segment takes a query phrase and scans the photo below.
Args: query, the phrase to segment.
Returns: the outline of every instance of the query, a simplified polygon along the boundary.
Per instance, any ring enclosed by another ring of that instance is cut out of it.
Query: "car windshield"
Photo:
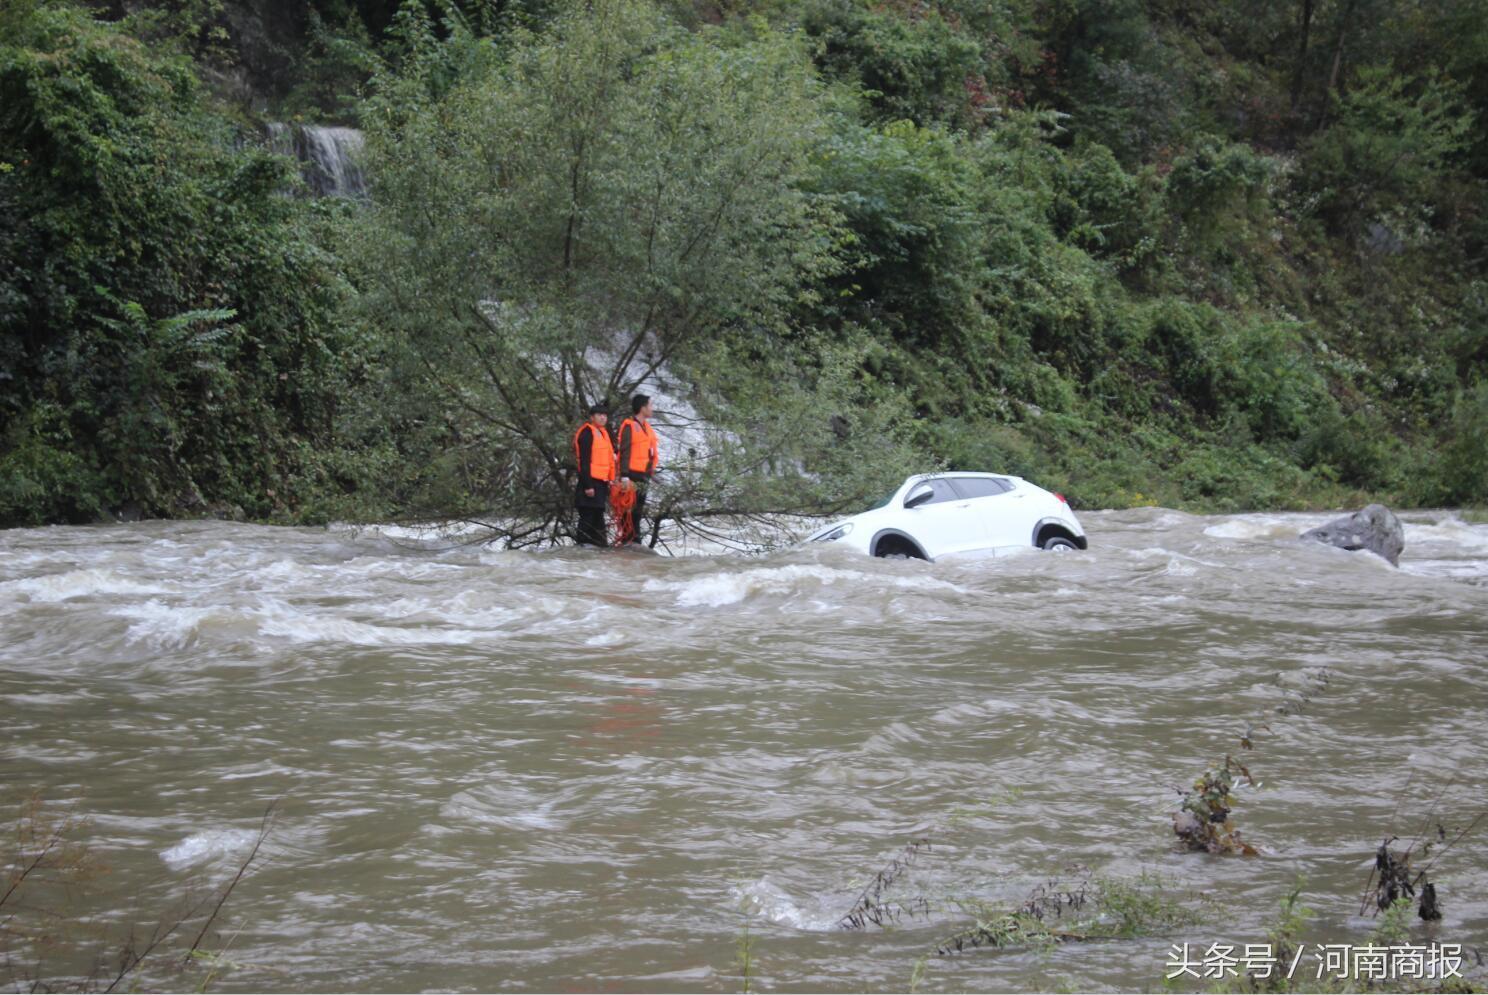
[[[895,496],[899,493],[902,483],[900,487],[896,487],[893,491],[887,493],[879,500],[870,506],[870,510],[875,510],[888,507],[894,503]]]

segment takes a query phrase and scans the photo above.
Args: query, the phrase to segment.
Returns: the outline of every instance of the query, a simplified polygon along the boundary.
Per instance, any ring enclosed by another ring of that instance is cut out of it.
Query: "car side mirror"
[[[905,499],[904,506],[907,509],[912,509],[924,504],[932,499],[934,495],[934,489],[927,486],[922,489],[918,489],[913,492]]]

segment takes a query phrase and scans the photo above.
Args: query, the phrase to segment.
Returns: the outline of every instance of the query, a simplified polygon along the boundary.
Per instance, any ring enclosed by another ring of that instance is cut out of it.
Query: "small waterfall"
[[[311,194],[317,196],[335,196],[362,199],[367,195],[365,177],[357,159],[364,143],[362,132],[356,129],[344,127],[309,125],[295,125],[273,122],[266,125],[266,143],[270,150],[294,158],[300,163],[301,173]]]

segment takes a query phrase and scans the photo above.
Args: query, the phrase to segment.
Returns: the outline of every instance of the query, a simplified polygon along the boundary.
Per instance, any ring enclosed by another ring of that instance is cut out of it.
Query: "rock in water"
[[[1396,515],[1383,505],[1371,504],[1360,511],[1303,533],[1300,538],[1317,540],[1347,550],[1369,550],[1397,566],[1399,557],[1404,547],[1403,527]]]

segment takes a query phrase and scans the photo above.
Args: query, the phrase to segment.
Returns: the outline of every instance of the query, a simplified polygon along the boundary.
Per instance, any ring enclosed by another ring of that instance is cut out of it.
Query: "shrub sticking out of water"
[[[1319,694],[1329,688],[1332,677],[1328,667],[1306,668],[1293,676],[1278,672],[1275,683],[1281,690],[1283,700],[1273,711],[1278,716],[1285,717],[1297,715]],[[1260,732],[1274,732],[1271,724],[1253,718],[1247,723],[1247,727],[1240,740],[1241,749],[1253,751]]]
[[[1232,793],[1238,776],[1248,783],[1255,784],[1248,769],[1227,754],[1223,762],[1208,769],[1195,781],[1192,788],[1183,792],[1178,811],[1172,814],[1173,829],[1178,838],[1189,850],[1221,854],[1258,855],[1256,848],[1242,839],[1233,822],[1232,813],[1237,801]]]
[[[18,815],[7,864],[0,873],[0,915],[8,926],[14,914],[11,910],[20,904],[24,887],[45,877],[64,887],[77,886],[95,867],[86,848],[73,838],[87,828],[87,822],[73,814],[58,814],[46,808],[39,797],[33,795],[24,802]]]
[[[1302,931],[1312,916],[1312,910],[1300,902],[1305,882],[1299,877],[1295,887],[1282,902],[1279,913],[1267,933],[1267,939],[1271,944],[1278,962],[1292,964],[1295,960],[1299,945],[1302,941]]]
[[[108,871],[95,862],[86,843],[78,839],[89,823],[73,814],[57,815],[34,797],[22,807],[9,848],[0,853],[0,935],[7,942],[0,950],[0,990],[112,992],[127,986],[137,991],[144,983],[148,967],[153,975],[157,964],[175,978],[198,962],[210,962],[203,988],[228,965],[203,947],[227,900],[248,871],[270,830],[275,807],[272,803],[265,814],[252,850],[226,885],[203,894],[187,894],[163,913],[147,934],[131,927],[120,937],[109,922],[74,913],[63,899],[76,896],[85,886]],[[67,949],[83,949],[87,944],[98,947],[91,974],[76,973],[76,963],[49,973],[45,959]],[[195,936],[175,963],[166,965],[165,954],[170,950],[179,951],[185,936]],[[139,919],[132,913],[125,915],[126,921]]]
[[[1328,689],[1331,681],[1331,672],[1328,667],[1306,668],[1290,680],[1284,673],[1277,676],[1277,685],[1282,688],[1285,701],[1275,709],[1277,714],[1283,716],[1296,715],[1319,694]]]
[[[1410,868],[1411,852],[1410,848],[1400,851],[1390,849],[1390,843],[1395,842],[1398,837],[1388,837],[1377,848],[1375,863],[1366,886],[1366,893],[1361,909],[1361,914],[1372,904],[1376,913],[1389,909],[1402,899],[1415,899],[1417,886],[1426,884],[1425,872],[1420,872],[1413,876]],[[1435,905],[1433,888],[1433,911]]]
[[[961,904],[975,918],[975,924],[940,941],[935,951],[943,957],[982,947],[1047,946],[1067,942],[1157,935],[1199,922],[1199,916],[1192,908],[1168,894],[1162,881],[1149,875],[1133,880],[1092,878],[1083,868],[1070,884],[1055,878],[1037,885],[1015,910],[1000,909],[977,902]]]
[[[1313,910],[1302,904],[1301,897],[1305,883],[1300,877],[1291,892],[1282,899],[1278,913],[1266,928],[1266,940],[1280,969],[1272,970],[1269,974],[1247,973],[1232,981],[1211,986],[1209,990],[1216,992],[1267,993],[1287,993],[1300,990],[1311,992],[1331,990],[1332,980],[1313,978],[1306,973],[1289,970],[1289,966],[1300,962],[1299,956],[1304,947],[1303,932],[1313,917]]]
[[[90,926],[56,912],[50,905],[108,872],[77,838],[89,828],[88,821],[72,812],[50,808],[35,794],[21,803],[5,849],[0,852],[0,959],[0,990],[47,989],[52,984],[42,977],[42,960],[79,934],[93,934]]]
[[[1090,927],[1095,935],[1120,939],[1159,935],[1184,927],[1196,925],[1203,919],[1199,911],[1170,892],[1173,884],[1157,876],[1145,874],[1135,879],[1099,878],[1094,881],[1095,908],[1099,919]]]
[[[1236,977],[1207,986],[1207,992],[1258,993],[1356,993],[1483,992],[1481,973],[1452,978],[1430,979],[1402,974],[1362,978],[1347,976],[1335,967],[1323,968],[1319,962],[1322,946],[1304,943],[1304,932],[1314,918],[1314,911],[1302,904],[1301,897],[1306,882],[1299,878],[1291,892],[1282,899],[1278,914],[1267,926],[1265,937],[1270,949],[1273,969],[1266,973],[1243,973]],[[1382,910],[1375,928],[1363,939],[1361,949],[1374,951],[1411,944],[1412,901],[1404,897]],[[1173,990],[1172,978],[1167,978],[1162,986],[1154,986],[1152,990]],[[1433,939],[1427,948],[1441,948]]]
[[[1188,790],[1180,790],[1181,800],[1171,819],[1175,834],[1186,848],[1193,851],[1223,854],[1257,855],[1257,849],[1243,839],[1234,825],[1232,813],[1236,803],[1233,792],[1238,778],[1253,786],[1255,782],[1247,767],[1227,754],[1222,762],[1204,771]],[[1331,671],[1325,667],[1306,669],[1295,675],[1277,674],[1276,683],[1281,689],[1284,701],[1274,709],[1276,717],[1296,716],[1319,694],[1330,687]],[[1274,733],[1272,724],[1252,717],[1239,741],[1242,750],[1251,751],[1262,732]]]
[[[1391,911],[1400,905],[1416,905],[1418,917],[1428,922],[1442,919],[1435,883],[1427,877],[1437,860],[1479,825],[1488,814],[1479,813],[1464,829],[1449,837],[1448,829],[1440,822],[1418,836],[1402,849],[1392,849],[1391,844],[1399,841],[1399,836],[1386,837],[1376,851],[1375,862],[1365,886],[1360,909],[1361,916],[1373,906],[1373,915]],[[1424,864],[1418,868],[1412,862],[1418,858]]]
[[[753,971],[753,954],[755,939],[749,931],[749,925],[747,920],[742,926],[736,942],[735,965],[741,979],[741,995],[749,995],[752,991]]]
[[[1071,939],[1087,939],[1087,933],[1063,928],[1060,924],[1068,914],[1073,916],[1084,908],[1089,898],[1090,881],[1087,876],[1066,887],[1055,879],[1037,885],[1015,911],[1000,911],[980,903],[967,903],[963,906],[976,916],[975,926],[951,935],[937,945],[937,955],[946,956],[981,947],[1048,946]]]
[[[930,909],[928,901],[921,896],[906,902],[886,902],[883,896],[904,873],[913,865],[921,853],[929,851],[932,842],[928,835],[911,841],[888,865],[878,872],[861,893],[851,909],[837,922],[838,928],[846,930],[864,930],[870,923],[882,928],[898,922],[904,916],[928,916]]]

